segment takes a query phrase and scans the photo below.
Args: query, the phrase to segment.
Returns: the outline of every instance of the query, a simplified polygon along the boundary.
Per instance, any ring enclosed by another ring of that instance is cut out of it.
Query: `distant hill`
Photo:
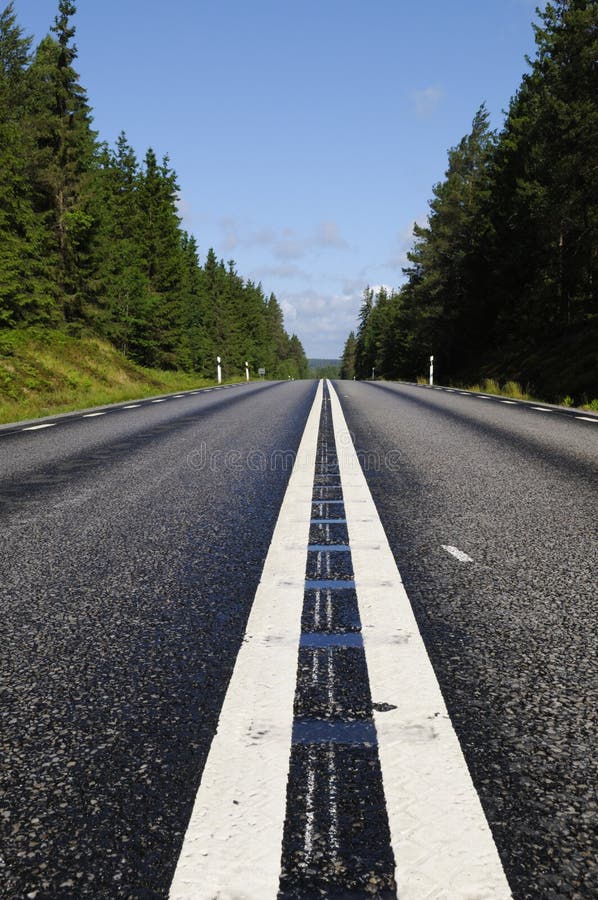
[[[333,359],[314,358],[312,359],[308,359],[308,365],[310,372],[314,373],[319,370],[332,368],[336,369],[340,369],[341,361],[339,358]]]

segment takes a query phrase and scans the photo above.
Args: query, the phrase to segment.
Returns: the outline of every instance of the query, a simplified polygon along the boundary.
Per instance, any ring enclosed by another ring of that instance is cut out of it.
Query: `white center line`
[[[403,900],[420,900],[424,897],[474,897],[480,900],[511,900],[511,894],[490,830],[464,758],[394,558],[354,448],[336,392],[328,382],[354,572],[372,700],[392,704],[394,709],[374,713],[380,761],[396,868],[398,895]],[[364,501],[369,515],[364,516]]]
[[[304,851],[307,862],[309,862],[311,857],[313,846],[314,821],[315,815],[314,804],[315,782],[315,768],[316,758],[314,749],[312,747],[309,752],[308,763],[306,806],[306,820],[304,844]]]
[[[338,830],[338,782],[335,763],[335,757],[334,750],[330,748],[328,759],[328,776],[329,798],[330,825],[329,830],[330,846],[332,861],[333,865],[338,862],[339,853]]]
[[[278,893],[296,684],[297,658],[300,636],[318,433],[323,390],[320,382],[298,451],[251,610],[244,639],[240,649],[202,776],[170,891],[172,900],[212,900],[216,897],[275,900]]]
[[[473,559],[469,555],[455,547],[450,545],[442,545],[442,548],[457,559],[462,562],[473,562]]]
[[[22,429],[24,431],[33,431],[47,428],[52,427],[58,423],[46,423],[32,426],[28,426]]]

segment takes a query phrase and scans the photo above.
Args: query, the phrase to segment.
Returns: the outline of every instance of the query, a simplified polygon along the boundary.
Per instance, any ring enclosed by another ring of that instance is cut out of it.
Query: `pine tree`
[[[13,6],[11,2],[0,15],[0,170],[2,174],[2,184],[0,188],[0,327],[35,321],[51,321],[53,317],[52,301],[49,284],[45,281],[40,263],[43,229],[33,213],[28,161],[30,149],[23,128],[23,119],[28,98],[27,70],[29,65],[31,41],[17,24]]]
[[[89,210],[91,173],[96,151],[95,134],[91,128],[91,114],[84,89],[78,84],[78,76],[73,67],[78,52],[72,42],[75,31],[69,20],[76,10],[75,5],[67,0],[59,0],[59,14],[52,29],[57,38],[47,37],[39,45],[29,71],[29,104],[26,119],[27,136],[31,147],[31,179],[33,187],[33,208],[46,230],[44,253],[47,275],[53,280],[58,304],[66,321],[82,321],[85,316],[86,290],[86,275],[89,263],[88,250],[92,237],[94,222]]]
[[[351,331],[345,344],[342,356],[340,378],[351,380],[355,378],[356,374],[356,342],[355,333]]]

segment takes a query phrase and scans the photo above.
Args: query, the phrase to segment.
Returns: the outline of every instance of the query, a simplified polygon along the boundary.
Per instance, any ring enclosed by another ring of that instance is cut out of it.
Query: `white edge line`
[[[96,412],[85,414],[82,415],[82,418],[88,418],[101,416],[106,415],[105,411],[101,412]]]
[[[57,423],[53,422],[51,423],[46,423],[38,425],[32,426],[23,427],[22,431],[33,431],[47,428],[55,426]]]
[[[122,409],[132,409],[139,408],[140,406],[140,404],[133,404],[129,405],[122,407]]]
[[[554,411],[553,410],[542,407],[534,406],[529,407],[534,410],[543,412],[547,413],[551,413]]]
[[[583,421],[592,422],[598,424],[598,419],[582,416],[575,416],[576,419],[579,420]]]
[[[203,773],[170,891],[171,900],[212,900],[217,897],[251,900],[275,900],[279,889],[282,840],[286,809],[286,792],[291,746],[295,688],[316,453],[323,388],[321,381],[305,428],[274,532],[241,646]]]
[[[473,559],[469,555],[457,548],[451,545],[441,545],[444,550],[453,556],[457,559],[462,562],[473,562]]]
[[[506,900],[512,896],[491,833],[473,784],[391,550],[354,449],[336,392],[329,382],[334,430],[336,440],[372,700],[394,704],[395,710],[375,713],[379,755],[395,860],[398,894],[402,900],[422,900],[423,896],[474,897],[478,900]],[[357,521],[355,503],[367,499],[373,512],[369,523]],[[364,540],[380,544],[377,551],[363,549]]]

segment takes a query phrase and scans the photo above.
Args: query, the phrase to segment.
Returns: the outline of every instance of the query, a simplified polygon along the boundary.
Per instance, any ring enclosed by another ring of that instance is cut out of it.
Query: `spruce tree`
[[[47,274],[53,280],[58,304],[66,322],[85,319],[86,290],[86,276],[90,264],[89,253],[94,221],[90,213],[90,178],[96,150],[95,135],[91,128],[91,113],[85,92],[73,67],[78,52],[72,41],[75,31],[70,21],[76,10],[75,5],[67,0],[59,0],[59,11],[52,29],[57,38],[47,37],[40,43],[29,71],[29,100],[26,120],[27,134],[31,148],[31,178],[33,189],[33,207],[46,229],[44,255]]]
[[[28,86],[27,71],[30,61],[31,38],[25,36],[16,21],[14,6],[11,2],[0,15],[0,170],[3,174],[0,189],[0,327],[30,323],[36,321],[52,321],[53,313],[51,291],[40,262],[43,243],[43,229],[33,212],[29,165],[30,147],[22,124],[28,100]]]

